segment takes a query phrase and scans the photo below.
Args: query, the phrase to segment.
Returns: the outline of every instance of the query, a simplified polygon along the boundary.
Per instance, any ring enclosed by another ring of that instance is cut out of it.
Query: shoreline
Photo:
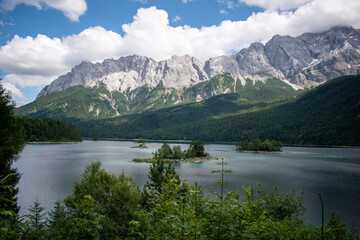
[[[65,144],[80,143],[84,141],[71,141],[67,142],[61,141],[58,142],[54,141],[48,141],[44,142],[25,142],[25,144]]]
[[[165,163],[179,164],[186,163],[201,163],[207,161],[216,160],[216,158],[208,157],[210,158],[202,158],[184,159],[163,159]],[[132,160],[128,162],[139,163],[152,163],[156,162],[157,159],[151,158],[145,158],[141,159],[139,158],[135,158]]]
[[[247,150],[243,151],[239,150],[235,150],[238,152],[247,153],[284,153],[284,151],[257,151]]]
[[[306,147],[327,148],[360,148],[360,146],[356,146],[336,145],[329,145],[309,144],[291,144],[283,143],[283,147]],[[191,140],[158,140],[146,139],[148,144],[149,143],[165,143],[163,142],[172,143],[178,143],[189,144],[193,141]],[[131,139],[111,138],[103,138],[99,141],[112,141],[133,142],[137,140],[138,139]],[[210,144],[215,144],[232,145],[236,145],[237,142],[233,142],[213,141],[203,141],[205,145]],[[93,139],[84,137],[83,140],[89,141],[93,141]]]

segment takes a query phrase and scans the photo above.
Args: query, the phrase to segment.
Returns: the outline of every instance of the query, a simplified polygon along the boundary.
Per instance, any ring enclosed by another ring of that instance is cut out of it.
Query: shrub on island
[[[282,145],[283,144],[279,141],[266,139],[263,143],[259,139],[255,139],[250,142],[246,141],[241,141],[236,144],[236,150],[241,151],[252,151],[259,152],[257,151],[270,152],[277,152],[281,151]]]

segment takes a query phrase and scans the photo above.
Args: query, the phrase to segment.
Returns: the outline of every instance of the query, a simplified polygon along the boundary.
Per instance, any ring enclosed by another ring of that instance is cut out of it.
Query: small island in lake
[[[264,142],[260,142],[262,141],[258,139],[255,139],[250,142],[246,141],[241,141],[236,144],[236,150],[240,151],[259,152],[281,152],[282,144],[283,143],[279,141],[266,139]]]
[[[179,145],[172,148],[165,142],[157,151],[153,153],[154,157],[153,158],[137,159],[133,159],[134,162],[139,162],[154,163],[159,159],[163,159],[165,163],[173,163],[196,162],[202,162],[211,159],[210,155],[205,151],[204,145],[201,140],[196,140],[191,143],[188,149],[183,151]]]
[[[147,140],[145,139],[139,138],[141,139],[139,139],[135,142],[139,144],[140,145],[131,147],[132,148],[138,148],[143,149],[148,148],[146,145]]]

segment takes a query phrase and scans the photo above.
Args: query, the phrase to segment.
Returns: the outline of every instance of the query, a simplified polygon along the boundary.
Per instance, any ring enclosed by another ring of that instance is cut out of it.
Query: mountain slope
[[[106,88],[102,86],[98,88],[88,88],[81,85],[68,88],[64,91],[60,92],[56,92],[39,98],[35,101],[18,109],[14,110],[17,115],[33,117],[34,118],[53,118],[71,121],[77,119],[95,119],[115,117],[121,115],[159,109],[181,104],[195,102],[225,93],[238,93],[250,100],[262,100],[267,101],[284,98],[298,94],[293,88],[279,80],[273,79],[269,79],[264,82],[255,82],[255,86],[249,78],[244,86],[235,80],[228,74],[222,74],[209,80],[187,88],[168,90],[162,85],[158,85],[156,88],[152,89],[147,85],[126,93],[116,92],[109,92]]]
[[[341,77],[328,82],[291,100],[285,100],[268,104],[263,102],[246,104],[238,102],[240,98],[238,94],[229,94],[218,96],[202,102],[124,117],[79,123],[78,126],[86,136],[99,134],[103,137],[132,138],[171,139],[202,139],[208,141],[229,141],[250,140],[254,138],[273,138],[288,143],[338,145],[360,145],[360,75]]]

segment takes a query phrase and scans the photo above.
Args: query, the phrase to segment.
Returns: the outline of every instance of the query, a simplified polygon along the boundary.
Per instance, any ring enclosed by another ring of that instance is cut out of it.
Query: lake
[[[204,145],[206,150],[213,157],[221,157],[230,158],[226,167],[234,172],[225,176],[229,182],[225,189],[227,191],[236,190],[242,193],[242,186],[261,184],[265,189],[270,190],[277,186],[281,192],[290,192],[293,188],[299,192],[305,189],[304,202],[307,209],[304,219],[319,224],[321,223],[321,210],[318,192],[322,194],[326,216],[332,211],[338,211],[349,227],[353,218],[360,225],[360,148],[326,148],[304,147],[283,147],[283,153],[243,153],[235,151],[235,145],[215,144]],[[117,141],[85,141],[80,143],[64,144],[27,144],[22,152],[20,158],[13,164],[22,175],[18,186],[19,188],[18,200],[21,207],[20,214],[26,214],[29,207],[38,198],[41,204],[46,210],[51,210],[56,200],[62,200],[72,192],[72,183],[79,180],[86,164],[99,159],[103,166],[108,172],[118,174],[123,173],[131,177],[142,188],[147,179],[150,163],[134,163],[130,161],[134,158],[144,158],[151,157],[153,152],[161,147],[162,143],[147,143],[149,148],[145,149],[130,148],[136,143]],[[174,165],[182,179],[186,179],[191,183],[198,182],[206,191],[210,190],[219,192],[220,186],[215,182],[220,181],[219,176],[209,173],[213,170],[219,170],[218,160],[199,163],[187,163]],[[188,144],[170,144],[170,146],[180,145],[184,151],[188,148]]]

